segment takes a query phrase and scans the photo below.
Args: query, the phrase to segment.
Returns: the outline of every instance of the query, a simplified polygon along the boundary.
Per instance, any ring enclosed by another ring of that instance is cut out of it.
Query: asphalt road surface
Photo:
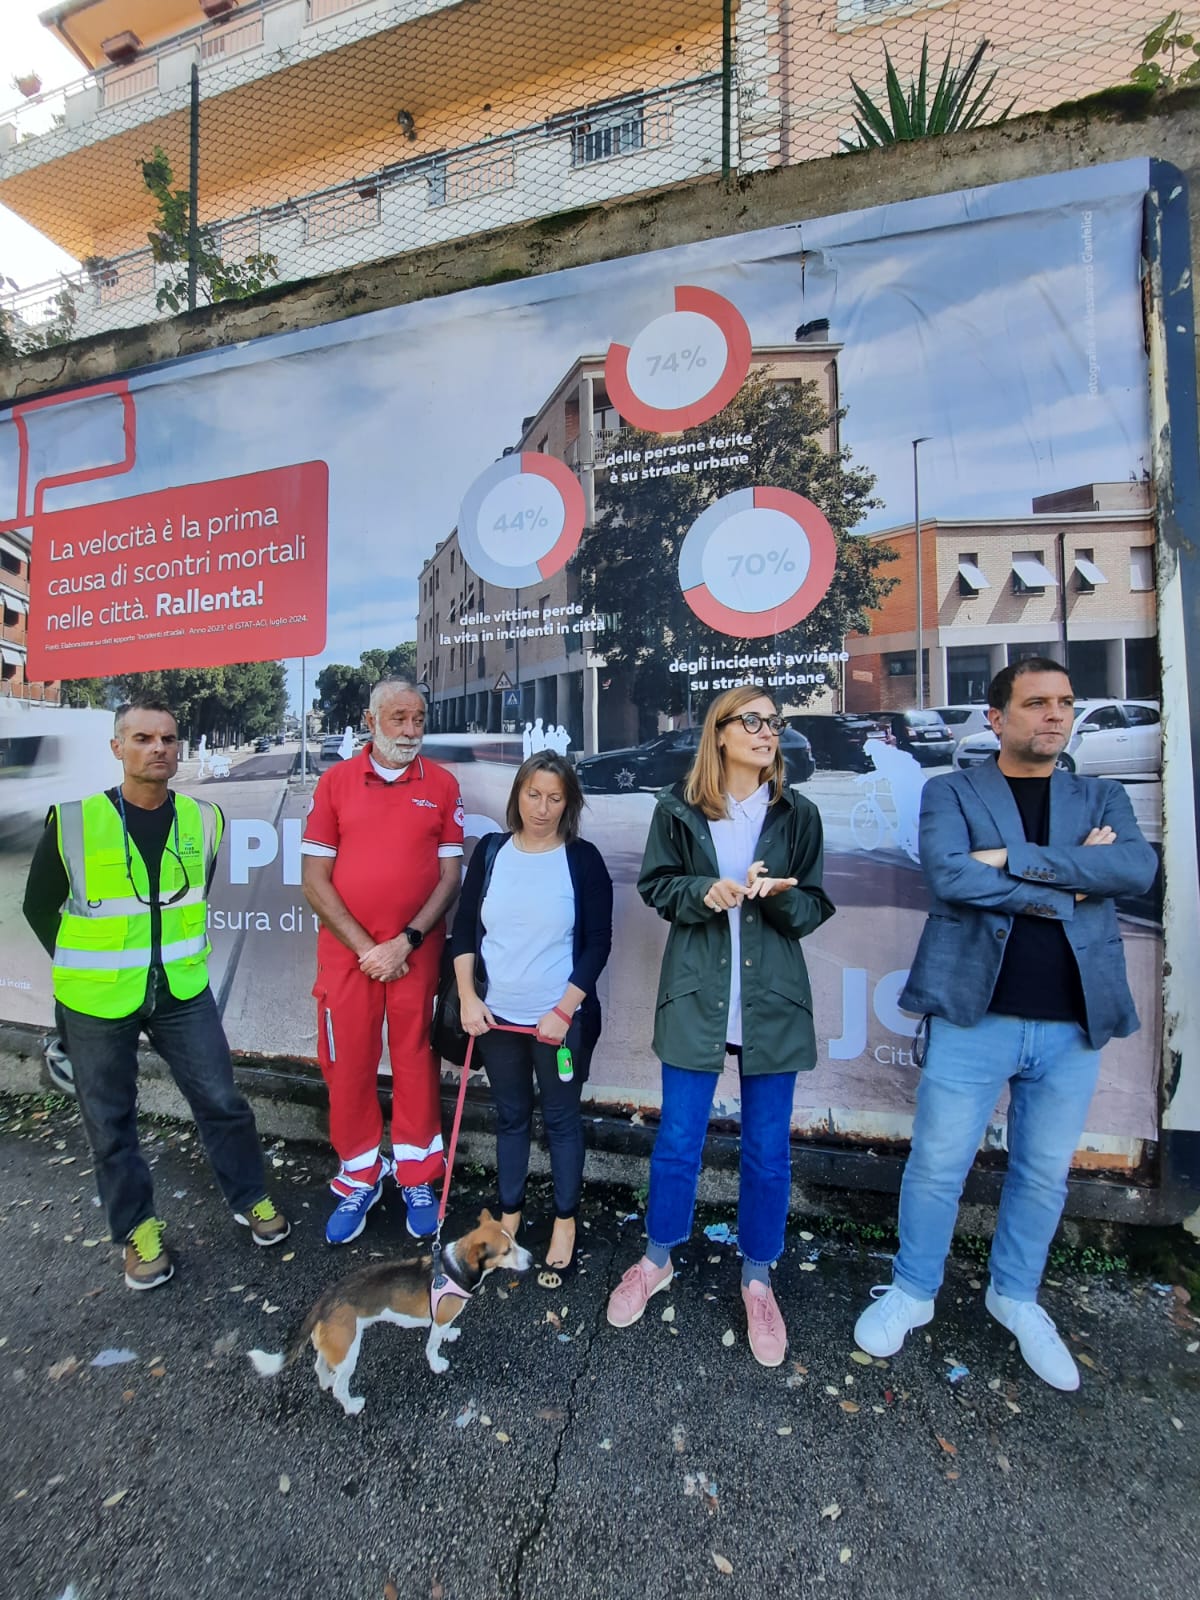
[[[373,1254],[406,1249],[398,1202],[377,1208],[361,1241],[336,1253],[324,1246],[327,1153],[298,1146],[270,1152],[274,1191],[297,1225],[282,1249],[255,1251],[218,1202],[190,1129],[145,1128],[179,1271],[167,1287],[137,1296],[125,1290],[93,1200],[89,1157],[73,1110],[0,1101],[0,1389],[4,1410],[0,1533],[5,1600],[681,1600],[844,1595],[849,1600],[1093,1600],[1097,1596],[1182,1600],[1195,1595],[1200,1561],[1200,1324],[1171,1286],[1057,1273],[1045,1299],[1084,1366],[1080,1393],[1062,1396],[1036,1381],[982,1308],[981,1272],[968,1258],[952,1263],[937,1321],[892,1362],[860,1364],[853,1358],[852,1319],[887,1264],[816,1230],[792,1231],[775,1280],[793,1338],[787,1363],[769,1373],[746,1350],[735,1250],[702,1237],[676,1255],[683,1270],[638,1326],[616,1333],[603,1320],[607,1291],[641,1247],[632,1197],[588,1190],[583,1217],[588,1251],[577,1279],[551,1295],[528,1277],[493,1277],[465,1312],[447,1375],[429,1373],[420,1332],[369,1329],[355,1381],[367,1409],[351,1418],[318,1390],[307,1359],[272,1381],[254,1375],[245,1350],[280,1348],[320,1289]],[[486,1194],[478,1173],[456,1183],[448,1235],[460,1231]],[[545,1221],[545,1189],[531,1186],[530,1219]],[[118,1365],[92,1365],[106,1350],[132,1354]]]

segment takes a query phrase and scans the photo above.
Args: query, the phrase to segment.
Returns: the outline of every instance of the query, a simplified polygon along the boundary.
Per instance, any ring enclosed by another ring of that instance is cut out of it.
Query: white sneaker
[[[878,1285],[871,1289],[872,1302],[858,1318],[854,1331],[855,1342],[862,1350],[878,1358],[890,1357],[900,1350],[909,1331],[931,1322],[934,1312],[934,1299],[917,1299],[895,1285]]]
[[[1052,1319],[1036,1301],[1017,1300],[1003,1296],[990,1283],[985,1296],[986,1309],[994,1318],[1015,1335],[1023,1358],[1037,1376],[1051,1386],[1064,1391],[1073,1391],[1079,1388],[1080,1376],[1076,1364],[1059,1335]]]

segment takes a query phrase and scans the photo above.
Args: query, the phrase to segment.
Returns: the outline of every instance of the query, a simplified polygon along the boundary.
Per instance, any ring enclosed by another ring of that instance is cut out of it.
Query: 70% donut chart
[[[781,550],[761,551],[731,555],[726,558],[730,566],[730,577],[735,578],[742,572],[751,577],[757,577],[767,573],[774,575],[792,574],[796,571],[796,563],[791,557],[790,549],[786,547]]]

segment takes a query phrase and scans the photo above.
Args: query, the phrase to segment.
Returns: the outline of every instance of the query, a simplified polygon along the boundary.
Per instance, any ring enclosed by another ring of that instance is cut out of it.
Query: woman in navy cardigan
[[[498,1183],[503,1227],[515,1236],[521,1221],[527,1175],[536,1078],[550,1154],[556,1219],[546,1253],[545,1287],[557,1287],[576,1260],[576,1219],[581,1193],[585,1149],[579,1100],[602,1022],[595,988],[611,949],[613,889],[600,851],[578,834],[583,795],[571,764],[550,751],[526,759],[516,774],[505,812],[509,833],[486,835],[476,846],[465,879],[450,941],[465,1031],[478,1039],[496,1110]],[[505,1023],[534,1029],[531,1034],[497,1031]]]

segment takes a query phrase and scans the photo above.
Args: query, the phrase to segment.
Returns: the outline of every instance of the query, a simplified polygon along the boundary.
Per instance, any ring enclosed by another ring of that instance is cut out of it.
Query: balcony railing
[[[303,40],[309,27],[318,46],[325,31],[315,26],[342,15],[355,34],[383,31],[455,3],[451,0],[241,0],[234,20],[206,22],[143,48],[132,64],[103,67],[65,85],[27,98],[0,113],[0,154],[66,125],[78,127],[100,112],[185,83],[187,72],[179,70],[178,57],[196,60],[202,69],[261,52],[264,72],[276,70],[278,49]],[[344,29],[338,28],[329,44],[343,42]]]
[[[301,196],[241,216],[208,224],[221,259],[232,264],[260,252],[275,256],[279,282],[299,280],[478,232],[688,179],[721,169],[721,74],[708,74],[636,97],[598,106],[453,150],[392,165],[347,184]],[[183,275],[185,265],[158,266],[148,249],[89,264],[86,271],[0,296],[0,307],[16,320],[18,339],[22,328],[34,331],[61,311],[61,295],[68,293],[75,315],[72,337],[156,320],[162,314],[154,303],[159,288]],[[615,142],[593,141],[580,161],[581,140],[606,127],[622,129]],[[596,452],[612,442],[613,429],[596,431]],[[641,146],[632,143],[634,125],[644,130]]]

